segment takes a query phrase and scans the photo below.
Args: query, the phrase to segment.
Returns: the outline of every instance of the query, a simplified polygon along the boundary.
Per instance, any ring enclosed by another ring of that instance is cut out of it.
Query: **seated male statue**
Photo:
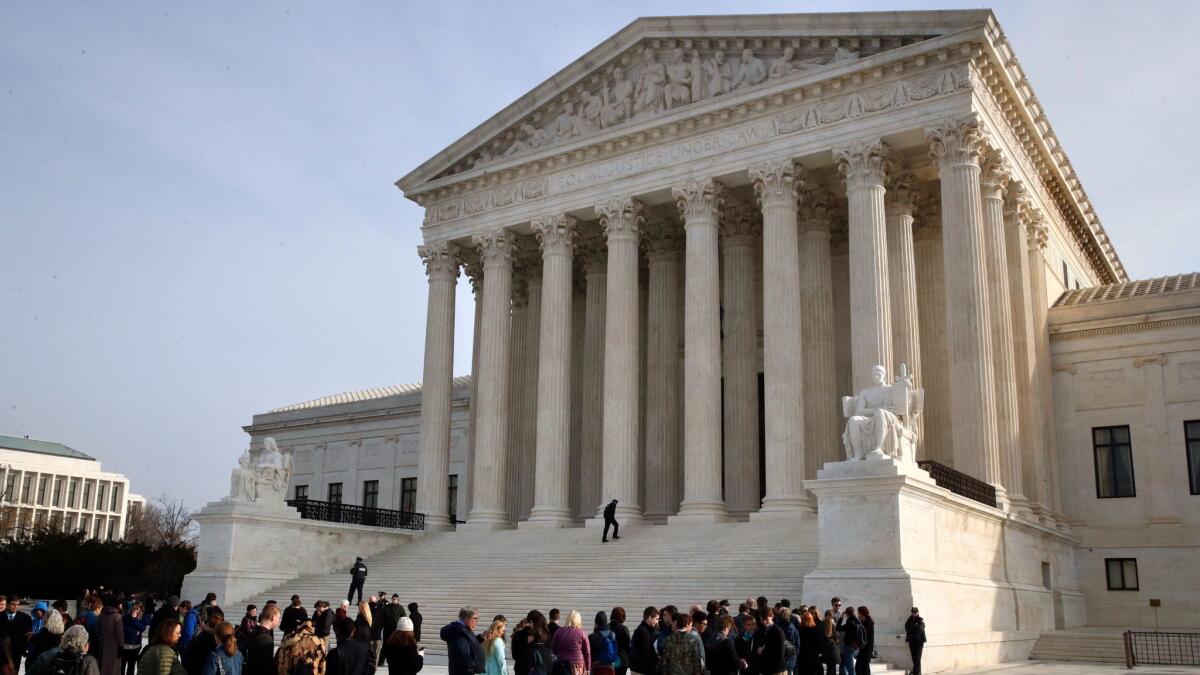
[[[905,366],[901,366],[901,375],[894,384],[887,384],[885,366],[878,365],[871,369],[874,386],[863,389],[855,396],[842,397],[843,413],[848,420],[842,437],[847,460],[881,459],[885,457],[892,457],[905,461],[914,461],[916,444],[916,419],[920,414],[923,402],[923,390],[915,388]]]

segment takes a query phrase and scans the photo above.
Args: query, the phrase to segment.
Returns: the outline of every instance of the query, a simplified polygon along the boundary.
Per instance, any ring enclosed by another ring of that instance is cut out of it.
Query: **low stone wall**
[[[298,512],[284,505],[274,506],[227,501],[211,502],[193,516],[199,525],[199,539],[196,569],[184,579],[181,598],[198,602],[208,592],[216,592],[221,605],[234,608],[269,589],[306,574],[326,574],[341,568],[349,569],[356,556],[369,556],[413,538],[411,533],[388,529],[301,519]]]

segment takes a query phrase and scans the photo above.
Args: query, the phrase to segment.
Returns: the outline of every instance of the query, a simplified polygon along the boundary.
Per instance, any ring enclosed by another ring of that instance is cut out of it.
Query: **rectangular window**
[[[448,511],[452,526],[457,519],[458,475],[454,474],[449,476],[448,487]]]
[[[60,477],[55,478],[52,500],[54,507],[61,507],[62,505],[63,487],[64,479]]]
[[[113,484],[110,506],[109,510],[116,513],[120,513],[120,505],[121,489],[120,485]]]
[[[102,517],[97,517],[94,522],[94,527],[90,537],[99,540],[103,531],[104,523],[105,519]]]
[[[76,502],[79,484],[79,479],[70,479],[68,485],[67,508],[78,508],[77,501]]]
[[[1200,495],[1200,420],[1185,421],[1185,432],[1190,494],[1195,495]]]
[[[327,491],[327,501],[332,504],[342,504],[343,484],[339,482],[340,483],[329,483]]]
[[[1133,558],[1106,558],[1105,560],[1108,590],[1139,590],[1137,566],[1137,561]]]
[[[76,514],[68,513],[65,518],[64,529],[65,532],[72,532],[76,530]]]
[[[1062,271],[1063,285],[1065,289],[1069,289],[1070,287],[1069,281],[1068,266],[1065,260],[1062,263]]]
[[[11,471],[7,477],[3,497],[3,501],[15,501],[16,497],[16,485],[17,475]]]
[[[48,496],[47,489],[49,480],[49,476],[41,475],[38,482],[37,500],[37,504],[42,505],[46,505]]]
[[[299,500],[308,500],[308,485],[296,485],[294,489],[294,499]]]
[[[363,491],[362,506],[369,508],[378,508],[379,484],[379,480],[371,480],[363,482]]]
[[[89,534],[90,530],[91,522],[91,516],[87,515],[80,516],[79,527],[79,531],[83,533],[85,537]]]
[[[31,503],[33,479],[33,475],[26,474],[23,480],[21,501],[27,504]]]
[[[83,496],[80,508],[90,510],[92,507],[92,499],[93,481],[84,481]]]
[[[415,512],[416,506],[416,500],[417,480],[414,476],[409,478],[402,478],[401,483],[401,494],[400,511]]]
[[[110,518],[108,522],[106,538],[107,541],[111,541],[114,539],[116,523],[117,522],[116,518]]]
[[[95,510],[100,511],[104,510],[106,501],[107,489],[107,483],[100,482],[97,487],[97,498],[95,504]],[[97,538],[99,538],[99,533],[97,533]]]
[[[1097,427],[1092,429],[1094,450],[1095,472],[1098,498],[1119,498],[1136,496],[1129,425]]]

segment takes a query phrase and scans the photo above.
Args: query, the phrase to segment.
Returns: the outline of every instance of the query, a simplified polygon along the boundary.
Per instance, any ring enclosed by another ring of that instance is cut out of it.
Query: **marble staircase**
[[[1121,628],[1110,628],[1088,627],[1076,629],[1050,631],[1042,633],[1038,638],[1030,654],[1031,659],[1047,661],[1076,661],[1125,665],[1125,651]]]

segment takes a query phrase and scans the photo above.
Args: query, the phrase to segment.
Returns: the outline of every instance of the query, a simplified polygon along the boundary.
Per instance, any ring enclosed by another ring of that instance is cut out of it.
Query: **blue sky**
[[[58,3],[11,1],[0,4],[0,353],[0,432],[58,441],[99,457],[107,468],[131,475],[134,490],[150,496],[167,493],[196,507],[223,494],[252,413],[348,389],[418,381],[421,377],[426,285],[416,251],[422,214],[391,183],[639,15],[993,7],[1133,278],[1197,270],[1200,239],[1195,195],[1200,72],[1199,3],[656,2]],[[466,283],[460,283],[455,372],[469,372],[472,305]]]

